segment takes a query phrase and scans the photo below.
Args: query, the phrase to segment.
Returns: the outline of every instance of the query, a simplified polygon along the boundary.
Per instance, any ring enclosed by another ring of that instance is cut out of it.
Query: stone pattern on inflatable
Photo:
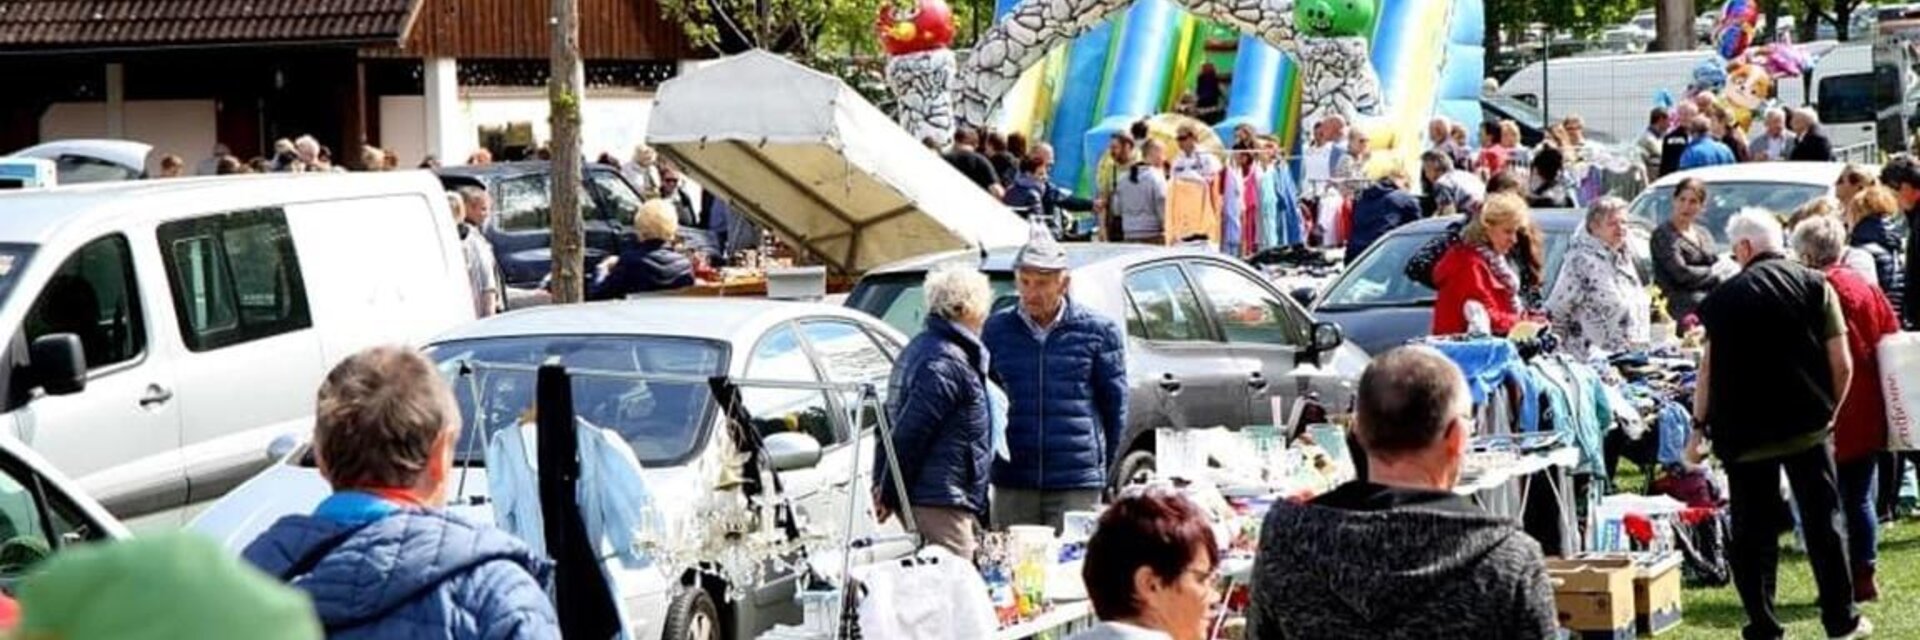
[[[1134,0],[1024,0],[989,30],[979,36],[958,82],[957,114],[962,121],[975,125],[984,124],[993,108],[1023,72],[1032,66],[1054,46],[1073,39],[1091,30],[1108,16],[1129,6]]]
[[[887,81],[898,101],[896,116],[900,125],[918,139],[933,139],[942,148],[950,144],[955,126],[955,119],[952,87],[956,70],[955,55],[951,49],[941,49],[889,57],[885,67]]]
[[[1300,121],[1303,130],[1311,131],[1313,124],[1331,115],[1340,115],[1351,122],[1360,117],[1384,115],[1386,107],[1378,79],[1370,62],[1367,40],[1357,37],[1309,38],[1303,40],[1298,56],[1307,62],[1302,64],[1302,93]]]
[[[1329,115],[1339,114],[1351,120],[1384,115],[1386,106],[1377,76],[1369,60],[1367,39],[1355,36],[1331,37],[1302,36],[1297,28],[1294,0],[1175,0],[1198,18],[1235,25],[1293,56],[1301,65],[1305,90],[1302,94],[1301,121],[1303,128]],[[985,124],[995,106],[1024,71],[1036,63],[1051,48],[1086,33],[1109,16],[1130,6],[1133,0],[1024,0],[993,28],[980,36],[957,83],[957,117],[966,124]]]

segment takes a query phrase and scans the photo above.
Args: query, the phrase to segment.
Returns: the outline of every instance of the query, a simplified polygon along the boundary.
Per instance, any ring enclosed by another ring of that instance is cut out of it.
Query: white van
[[[120,518],[150,514],[216,498],[262,468],[310,430],[316,390],[329,366],[353,351],[378,343],[424,344],[428,338],[474,317],[463,259],[441,185],[427,172],[252,176],[138,181],[0,193],[0,325],[9,346],[0,352],[0,426],[45,457]]]
[[[1711,49],[1688,51],[1556,59],[1545,65],[1537,61],[1522,68],[1504,82],[1497,93],[1543,107],[1554,120],[1573,113],[1581,116],[1588,130],[1605,133],[1618,140],[1635,141],[1647,125],[1647,119],[1658,94],[1664,90],[1677,100],[1685,96],[1695,67],[1705,60],[1719,58]],[[1781,78],[1775,87],[1779,104],[1795,106],[1817,103],[1819,83],[1828,76],[1869,73],[1873,64],[1870,44],[1836,45],[1830,42],[1815,42],[1805,46],[1820,56],[1810,78]],[[1872,140],[1871,121],[1868,117],[1865,130],[1846,122],[1827,122],[1828,133],[1835,148]]]

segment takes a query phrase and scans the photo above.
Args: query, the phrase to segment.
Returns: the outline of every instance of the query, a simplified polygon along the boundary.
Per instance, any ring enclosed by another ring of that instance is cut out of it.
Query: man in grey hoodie
[[[1424,639],[1533,640],[1555,637],[1556,610],[1540,547],[1508,520],[1492,516],[1451,491],[1459,476],[1473,422],[1467,385],[1458,367],[1430,346],[1400,347],[1375,358],[1359,381],[1356,434],[1368,460],[1368,480],[1348,483],[1306,504],[1277,504],[1266,518],[1254,574],[1248,637],[1258,639],[1420,638]]]

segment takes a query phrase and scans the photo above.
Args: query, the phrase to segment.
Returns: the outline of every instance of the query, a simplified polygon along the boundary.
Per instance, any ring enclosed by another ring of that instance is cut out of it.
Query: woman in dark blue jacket
[[[962,558],[971,559],[977,544],[975,528],[988,515],[988,487],[994,447],[993,437],[996,409],[1003,423],[1006,401],[987,378],[988,355],[979,335],[991,305],[991,290],[985,275],[968,269],[941,269],[929,274],[924,288],[927,312],[925,328],[901,353],[891,374],[888,410],[892,429],[891,438],[914,519],[925,542],[946,547]],[[881,521],[900,509],[901,501],[888,472],[887,456],[878,454],[875,458],[876,505]]]
[[[1847,205],[1851,226],[1849,245],[1864,251],[1874,259],[1877,283],[1890,301],[1897,317],[1903,317],[1905,277],[1897,259],[1903,250],[1900,240],[1888,230],[1885,220],[1898,213],[1899,202],[1895,193],[1887,187],[1875,185],[1862,191]]]
[[[587,284],[586,300],[620,299],[632,294],[671,290],[692,286],[695,281],[691,260],[671,249],[670,244],[676,237],[678,229],[677,216],[669,201],[653,200],[644,204],[635,216],[634,225],[639,244],[624,247],[612,264],[602,263],[597,277]]]

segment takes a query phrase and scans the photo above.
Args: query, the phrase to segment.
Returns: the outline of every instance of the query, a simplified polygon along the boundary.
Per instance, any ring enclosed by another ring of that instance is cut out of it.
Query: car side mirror
[[[1303,307],[1310,307],[1317,296],[1317,292],[1313,288],[1305,287],[1301,287],[1292,290],[1289,295]]]
[[[272,461],[282,460],[292,453],[300,444],[299,438],[292,434],[280,434],[269,443],[266,453],[268,459]]]
[[[86,360],[83,346],[78,335],[71,333],[55,333],[35,338],[28,349],[34,383],[50,395],[67,395],[82,392],[86,386]]]
[[[1311,349],[1316,354],[1326,353],[1338,349],[1345,341],[1344,332],[1338,324],[1323,321],[1312,324]]]
[[[796,432],[782,432],[765,437],[764,442],[773,471],[780,472],[809,469],[817,465],[823,456],[823,449],[820,443],[810,435]]]

